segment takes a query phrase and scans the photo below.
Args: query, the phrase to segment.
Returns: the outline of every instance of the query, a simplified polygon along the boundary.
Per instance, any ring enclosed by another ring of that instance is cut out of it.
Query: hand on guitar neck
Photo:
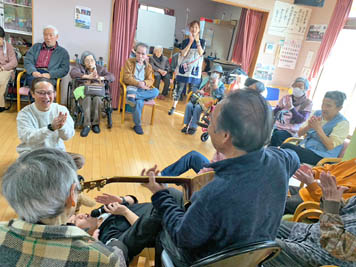
[[[153,165],[155,166],[151,168],[146,171],[146,169],[143,169],[141,172],[141,176],[149,176],[149,182],[141,185],[147,188],[154,194],[159,191],[162,190],[163,190],[167,188],[161,184],[157,183],[156,180],[155,176],[157,176],[160,171],[157,169],[157,165]]]

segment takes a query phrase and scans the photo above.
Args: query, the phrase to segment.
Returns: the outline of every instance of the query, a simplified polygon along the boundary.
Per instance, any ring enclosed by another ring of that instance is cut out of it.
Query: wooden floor
[[[90,132],[87,138],[80,137],[80,130],[77,129],[75,136],[65,144],[67,151],[81,154],[85,156],[86,162],[83,169],[78,172],[87,180],[94,180],[103,177],[126,175],[139,175],[143,168],[148,168],[156,164],[161,169],[173,162],[186,153],[192,150],[197,150],[209,158],[213,156],[214,150],[209,138],[204,144],[200,139],[201,132],[200,128],[193,136],[181,133],[184,108],[184,104],[179,104],[176,113],[170,117],[167,112],[171,104],[170,100],[157,100],[156,113],[153,127],[149,124],[151,115],[151,107],[145,107],[142,121],[142,126],[145,134],[141,136],[134,133],[133,128],[132,115],[125,115],[125,123],[121,125],[118,111],[113,112],[113,125],[112,129],[107,129],[105,118],[101,122],[101,134]],[[16,146],[20,143],[17,137],[16,120],[17,111],[13,110],[0,113],[0,135],[1,139],[0,158],[0,175],[4,173],[9,165],[18,157]],[[109,184],[99,192],[95,190],[88,193],[92,197],[103,192],[120,195],[131,194],[136,195],[140,202],[150,201],[151,193],[139,184],[121,184]],[[7,221],[17,216],[9,206],[4,198],[0,194],[0,221]],[[183,175],[191,176],[195,173],[191,171]],[[83,208],[82,212],[88,212],[88,209]]]

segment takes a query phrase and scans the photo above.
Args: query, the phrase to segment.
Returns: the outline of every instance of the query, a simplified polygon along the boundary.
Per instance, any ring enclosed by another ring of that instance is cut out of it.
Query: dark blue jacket
[[[288,180],[299,167],[299,158],[295,152],[288,149],[284,150],[271,147],[249,153],[240,157],[225,160],[213,163],[208,166],[215,170],[215,179],[193,195],[191,200],[192,204],[186,212],[183,208],[177,205],[167,190],[160,191],[152,196],[152,202],[155,208],[163,213],[163,224],[176,246],[180,248],[188,249],[190,255],[197,259],[218,251],[230,245],[235,244],[241,246],[260,241],[274,240],[283,214],[288,188]]]
[[[70,59],[67,50],[62,47],[57,45],[52,54],[49,62],[48,71],[52,79],[62,78],[68,74],[69,70]],[[37,71],[36,66],[37,59],[40,53],[41,48],[43,43],[35,43],[26,54],[24,58],[24,67],[27,73],[31,74],[36,71]]]

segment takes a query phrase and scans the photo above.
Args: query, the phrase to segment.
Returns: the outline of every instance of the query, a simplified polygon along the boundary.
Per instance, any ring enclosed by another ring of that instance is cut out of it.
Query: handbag
[[[84,93],[87,97],[87,95],[92,96],[99,96],[104,97],[105,95],[105,85],[103,84],[92,84],[90,85],[85,85]]]

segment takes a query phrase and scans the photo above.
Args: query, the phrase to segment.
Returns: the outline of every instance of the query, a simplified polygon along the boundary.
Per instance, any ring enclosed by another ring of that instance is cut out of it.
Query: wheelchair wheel
[[[207,141],[209,137],[209,133],[208,132],[204,132],[201,136],[201,140],[202,142],[206,142]]]
[[[107,115],[108,128],[110,128],[108,129],[112,128],[112,114],[110,111]]]

